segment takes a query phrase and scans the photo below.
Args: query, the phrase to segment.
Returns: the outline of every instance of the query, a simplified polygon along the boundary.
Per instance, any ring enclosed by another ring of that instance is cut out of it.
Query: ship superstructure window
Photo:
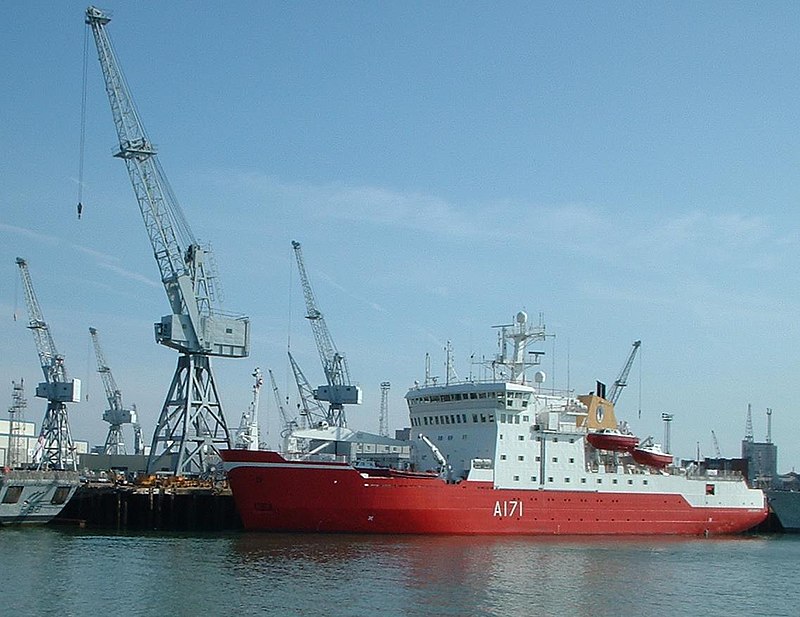
[[[535,476],[531,476],[531,482],[535,482],[537,481],[537,477]]]
[[[505,454],[501,454],[500,457],[501,460],[506,460],[507,456]]]
[[[477,423],[478,421],[478,415],[476,414],[472,414],[473,422],[473,423]]]
[[[524,461],[524,455],[519,455],[518,458],[519,461]]]
[[[514,481],[519,481],[519,477],[520,476],[516,475],[512,477]]]
[[[22,493],[23,486],[8,486],[5,493],[3,497],[2,503],[9,504],[14,504],[18,502]]]
[[[519,435],[518,438],[518,440],[523,441],[525,440],[525,436],[523,435]]]

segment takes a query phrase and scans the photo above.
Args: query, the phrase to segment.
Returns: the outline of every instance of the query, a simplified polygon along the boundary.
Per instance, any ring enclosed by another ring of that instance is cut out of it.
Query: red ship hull
[[[585,535],[626,534],[674,534],[693,535],[726,534],[742,532],[762,522],[767,516],[766,503],[761,508],[711,507],[693,507],[682,495],[669,493],[494,489],[490,482],[463,481],[457,484],[448,484],[433,476],[396,474],[372,475],[341,463],[287,461],[275,452],[236,450],[224,450],[222,454],[237,507],[245,529],[294,532],[410,534]]]

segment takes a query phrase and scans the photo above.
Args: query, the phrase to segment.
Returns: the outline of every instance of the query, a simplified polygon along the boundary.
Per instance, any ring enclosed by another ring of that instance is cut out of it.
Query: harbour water
[[[800,537],[785,535],[745,536],[729,538],[591,538],[408,537],[239,533],[199,535],[159,534],[117,534],[60,527],[0,528],[1,571],[0,615],[200,615],[321,615],[329,617],[584,615],[588,616],[635,615],[639,616],[796,615],[800,592],[793,579],[800,559]]]

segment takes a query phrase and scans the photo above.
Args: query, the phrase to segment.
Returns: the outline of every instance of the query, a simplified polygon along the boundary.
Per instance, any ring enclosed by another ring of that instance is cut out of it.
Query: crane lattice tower
[[[390,382],[386,381],[380,384],[381,390],[381,399],[379,425],[379,434],[385,437],[389,437],[388,402],[388,395],[390,388]]]

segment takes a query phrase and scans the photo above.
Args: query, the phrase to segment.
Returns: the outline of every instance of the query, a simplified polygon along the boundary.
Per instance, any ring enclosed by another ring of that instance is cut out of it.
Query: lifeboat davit
[[[638,445],[640,439],[634,435],[628,434],[624,434],[617,430],[613,429],[601,429],[587,434],[587,441],[594,447],[601,450],[622,451],[630,451]]]
[[[634,448],[631,452],[632,457],[637,463],[657,468],[664,468],[673,463],[673,455],[664,453],[658,445],[651,445],[649,446],[643,446]]]

